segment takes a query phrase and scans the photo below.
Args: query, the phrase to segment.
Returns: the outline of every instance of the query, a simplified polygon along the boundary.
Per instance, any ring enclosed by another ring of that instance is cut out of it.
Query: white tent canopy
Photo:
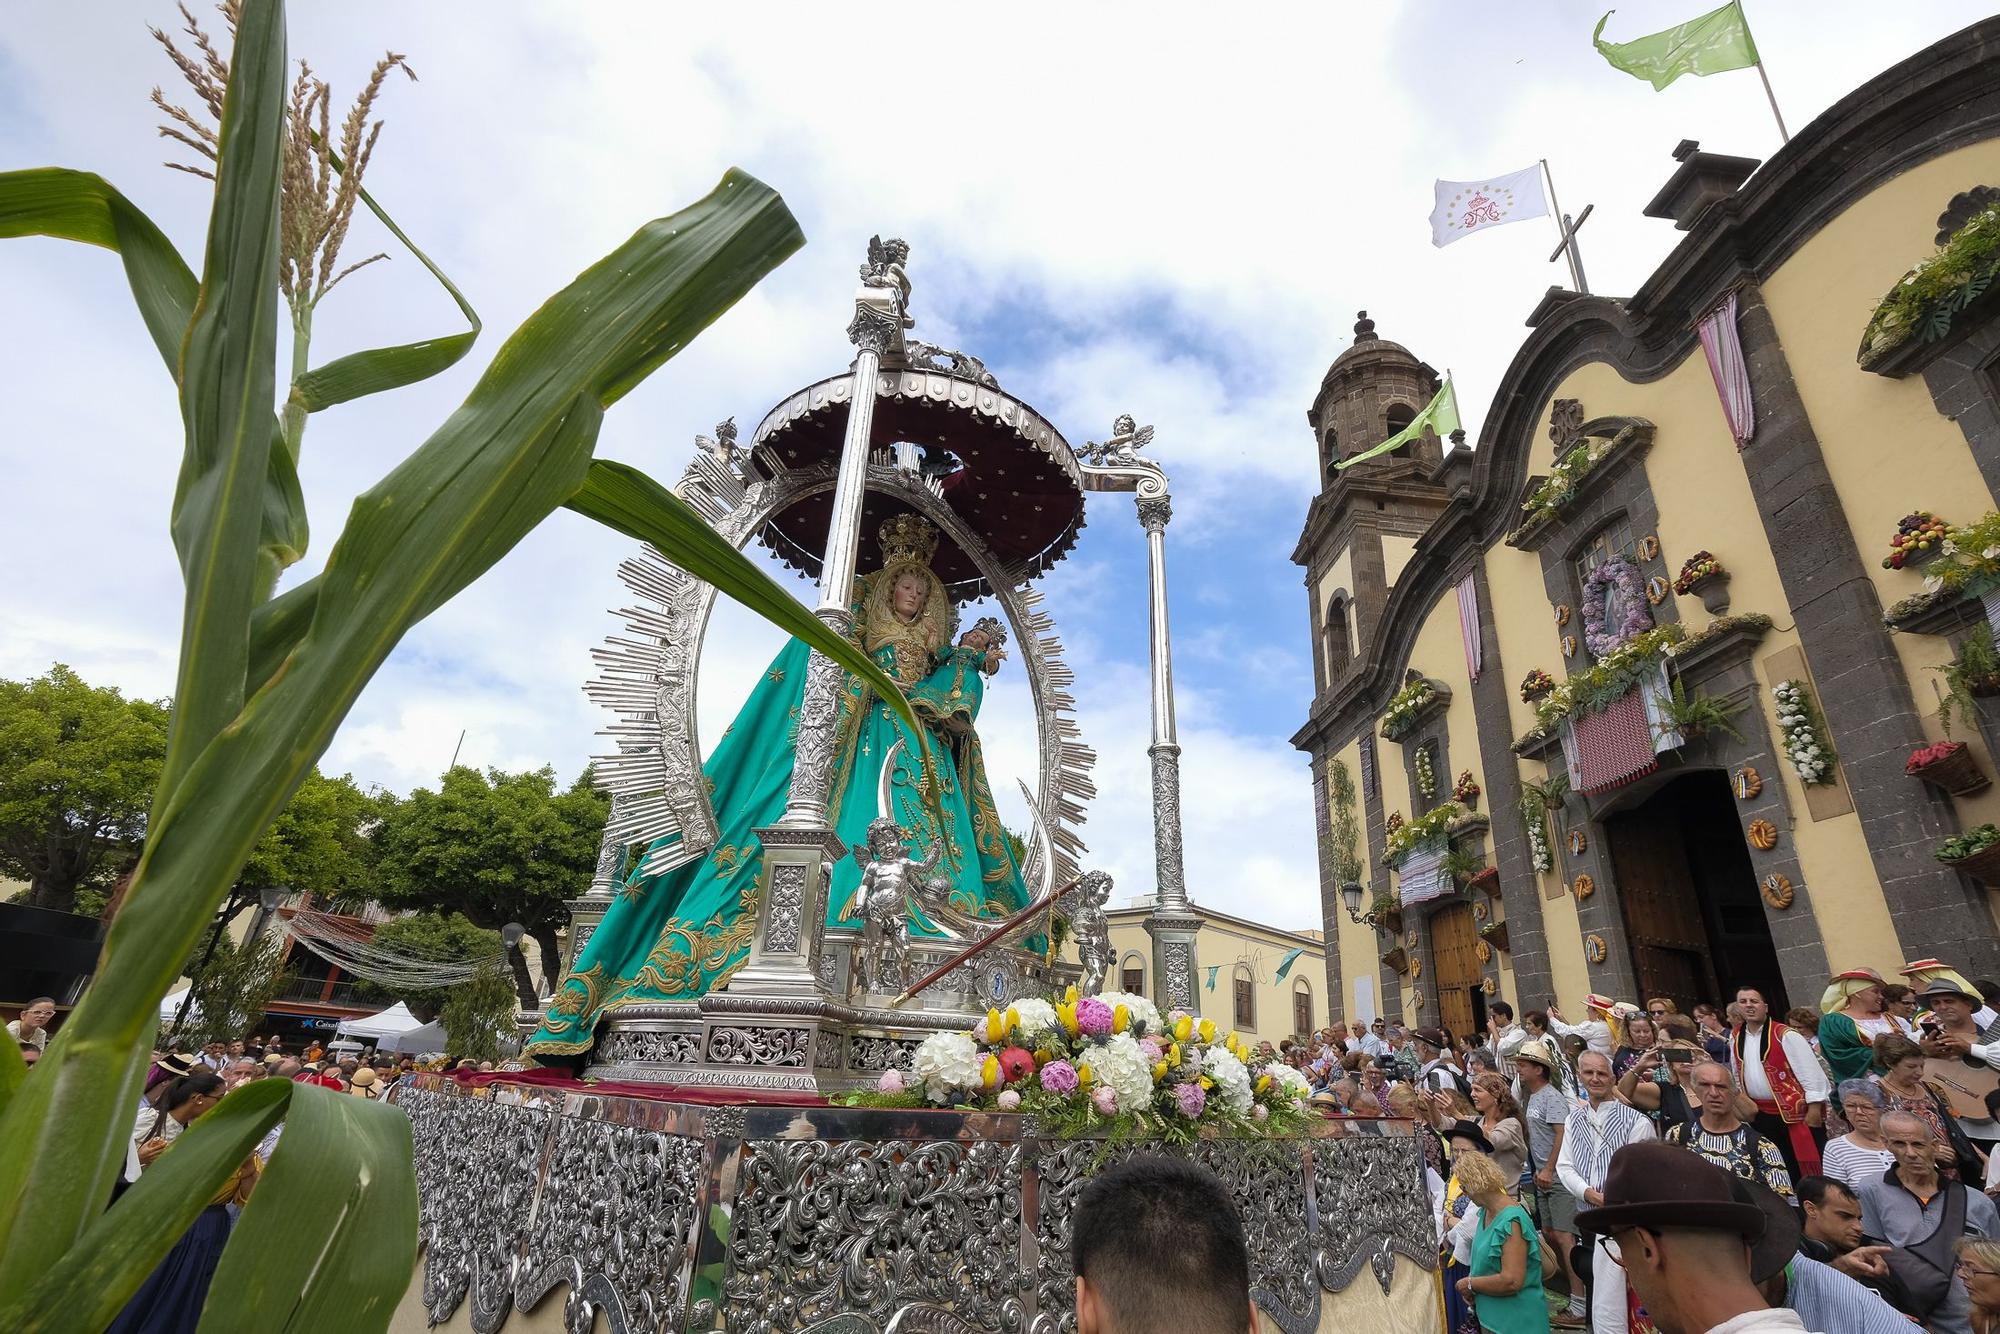
[[[374,1043],[378,1050],[388,1052],[427,1052],[444,1051],[447,1037],[438,1023],[425,1024],[410,1012],[405,1004],[399,1002],[378,1014],[341,1021],[336,1031],[341,1035]]]

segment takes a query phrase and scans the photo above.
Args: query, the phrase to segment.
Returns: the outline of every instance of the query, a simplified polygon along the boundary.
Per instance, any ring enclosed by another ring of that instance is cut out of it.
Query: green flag
[[[1208,967],[1207,988],[1211,992],[1215,991],[1220,964]]]
[[[1275,972],[1274,980],[1283,980],[1295,962],[1306,952],[1304,948],[1295,948],[1287,954]]]
[[[1442,438],[1461,427],[1454,388],[1448,376],[1442,387],[1427,406],[1402,430],[1381,443],[1337,463],[1334,468],[1339,471],[1393,450],[1422,436],[1427,425]]]
[[[1613,9],[1600,20],[1593,34],[1593,43],[1613,67],[1650,82],[1656,91],[1662,90],[1683,74],[1702,76],[1755,66],[1760,59],[1738,0],[1733,0],[1720,8],[1672,28],[1624,43],[1607,43],[1601,35]]]

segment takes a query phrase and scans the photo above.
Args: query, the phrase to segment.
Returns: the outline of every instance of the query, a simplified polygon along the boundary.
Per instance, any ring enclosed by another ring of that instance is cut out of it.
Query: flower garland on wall
[[[1590,667],[1567,678],[1535,706],[1537,718],[1544,730],[1550,728],[1575,714],[1601,712],[1650,673],[1670,648],[1685,637],[1685,631],[1679,623],[1668,623],[1640,634],[1602,656]]]
[[[1613,438],[1593,438],[1586,443],[1574,447],[1553,465],[1550,475],[1531,493],[1523,504],[1524,520],[1523,527],[1530,527],[1558,513],[1574,497],[1581,482],[1611,450],[1615,442]]]
[[[1832,772],[1836,757],[1805,683],[1797,678],[1775,684],[1772,689],[1783,746],[1790,762],[1803,784],[1824,785],[1834,782]]]
[[[1214,1129],[1244,1136],[1295,1132],[1309,1121],[1304,1109],[1312,1087],[1297,1071],[1279,1061],[1258,1064],[1251,1044],[1179,1009],[1163,1016],[1147,998],[1116,991],[1080,999],[1072,986],[1061,1003],[1022,998],[1004,1011],[992,1010],[970,1031],[939,1033],[925,1039],[914,1052],[909,1076],[892,1069],[882,1075],[875,1090],[836,1096],[843,1105],[906,1108],[943,1106],[1033,1114],[1060,1138],[1110,1130],[1118,1138],[1141,1133],[1185,1144]]]
[[[1360,880],[1362,868],[1358,850],[1359,832],[1356,810],[1356,789],[1344,761],[1334,760],[1328,766],[1332,800],[1332,835],[1336,884]]]
[[[1447,801],[1420,816],[1389,829],[1385,849],[1385,858],[1396,859],[1418,846],[1448,834],[1461,821],[1473,815],[1467,808],[1454,801]]]
[[[1412,678],[1392,697],[1385,708],[1380,727],[1381,736],[1389,740],[1395,740],[1408,732],[1416,717],[1436,696],[1435,688],[1429,680],[1413,673]]]
[[[1531,863],[1536,873],[1545,874],[1553,871],[1555,866],[1548,835],[1548,818],[1550,810],[1561,805],[1569,789],[1566,773],[1558,772],[1539,783],[1523,779],[1520,807],[1531,855]]]
[[[1645,580],[1637,565],[1622,557],[1613,557],[1596,567],[1586,578],[1582,598],[1585,645],[1593,656],[1601,659],[1653,627],[1653,620],[1648,608]],[[1608,605],[1614,588],[1618,596],[1621,616],[1617,626],[1607,626]]]
[[[1950,529],[1948,535],[1938,540],[1939,556],[1925,568],[1925,589],[1930,593],[1949,591],[1970,596],[1979,596],[2000,586],[2000,512],[1990,512],[1971,523]]]
[[[1430,746],[1423,746],[1417,750],[1414,767],[1416,784],[1420,795],[1427,801],[1436,796],[1437,784]]]
[[[1866,327],[1858,361],[1867,368],[1914,338],[1926,344],[1946,336],[1958,314],[1984,294],[2000,271],[2000,203],[1993,203],[1976,214],[1949,237],[1944,246],[1912,268],[1881,302]]]

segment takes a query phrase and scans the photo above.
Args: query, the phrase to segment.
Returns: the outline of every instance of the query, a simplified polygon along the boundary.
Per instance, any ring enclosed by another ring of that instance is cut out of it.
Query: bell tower
[[[1447,503],[1447,491],[1438,480],[1445,445],[1431,431],[1389,453],[1340,470],[1337,465],[1404,430],[1440,389],[1438,373],[1400,344],[1380,338],[1365,310],[1357,316],[1351,345],[1334,359],[1307,414],[1316,446],[1321,483],[1292,559],[1306,570],[1317,704],[1336,691],[1371,650],[1384,605],[1423,532]]]

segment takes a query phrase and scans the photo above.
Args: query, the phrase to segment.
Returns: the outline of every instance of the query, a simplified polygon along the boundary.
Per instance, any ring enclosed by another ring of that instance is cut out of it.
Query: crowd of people
[[[1446,1271],[1451,1334],[1588,1328],[1606,1334],[1668,1330],[1932,1331],[1939,1334],[2000,1334],[2000,982],[1972,982],[1938,959],[1909,963],[1896,983],[1867,968],[1832,977],[1816,1008],[1794,1007],[1778,1018],[1764,989],[1752,985],[1684,1014],[1669,997],[1638,1004],[1592,994],[1574,1023],[1556,1006],[1517,1015],[1504,1001],[1490,1004],[1488,1030],[1469,1036],[1375,1019],[1282,1042],[1278,1053],[1314,1083],[1313,1104],[1344,1134],[1394,1134],[1407,1119],[1421,1141]],[[1740,1248],[1749,1267],[1743,1282],[1679,1292],[1676,1281]],[[1729,1293],[1756,1302],[1714,1320],[1714,1302]],[[1656,1216],[1724,1221],[1655,1227],[1637,1219]],[[1680,1237],[1689,1227],[1715,1234],[1706,1240]]]

